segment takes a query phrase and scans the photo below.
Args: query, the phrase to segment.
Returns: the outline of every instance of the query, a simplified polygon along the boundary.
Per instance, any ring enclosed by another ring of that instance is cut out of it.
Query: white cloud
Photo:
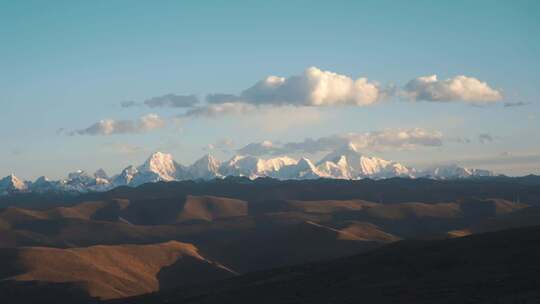
[[[283,152],[285,152],[282,147],[276,146],[271,141],[265,140],[266,141],[255,143],[250,143],[237,151],[238,153],[246,155],[263,155],[276,154],[280,154]]]
[[[147,114],[134,121],[130,120],[122,120],[104,119],[84,129],[74,131],[69,134],[73,135],[109,135],[118,134],[141,133],[156,129],[163,128],[166,124],[165,120],[156,114]]]
[[[135,154],[141,152],[147,152],[145,151],[147,150],[140,146],[125,143],[121,143],[110,142],[103,144],[103,148],[114,152],[120,154],[130,155]]]
[[[268,141],[257,143],[250,143],[237,151],[242,154],[259,155],[274,155],[294,153],[308,153],[312,154],[320,152],[332,151],[351,143],[358,149],[373,151],[394,150],[411,150],[420,147],[434,147],[441,146],[443,142],[443,137],[441,132],[437,131],[430,131],[419,128],[411,129],[388,129],[381,131],[377,131],[362,133],[351,133],[327,136],[316,139],[308,138],[301,142],[290,142],[281,144]]]
[[[349,134],[345,137],[349,139],[355,145],[360,148],[365,148],[374,150],[395,149],[413,149],[420,146],[442,146],[442,133],[439,131],[430,131],[420,128],[414,128],[412,129],[386,129],[382,131],[378,131],[360,134],[356,133]]]
[[[314,106],[353,105],[360,106],[364,106],[372,104],[380,100],[384,95],[377,83],[371,82],[366,78],[353,79],[347,76],[328,71],[324,71],[315,67],[309,67],[300,75],[292,76],[288,78],[273,76],[269,76],[242,92],[240,96],[225,94],[213,94],[207,96],[207,102],[212,103],[219,103],[224,102],[228,103],[242,101],[240,102],[258,105],[281,105]]]
[[[493,102],[503,99],[502,91],[492,88],[486,83],[474,78],[461,75],[444,80],[438,80],[437,75],[430,75],[416,78],[408,82],[404,89],[405,95],[411,99],[421,101],[458,101],[482,103],[483,102]]]
[[[179,117],[219,117],[223,115],[233,115],[258,113],[266,111],[270,108],[290,107],[305,108],[338,106],[343,105],[368,106],[397,95],[403,95],[414,100],[443,101],[463,101],[476,103],[496,101],[502,99],[502,92],[491,88],[484,82],[472,77],[460,76],[444,80],[438,80],[436,75],[421,77],[411,80],[402,90],[392,86],[381,87],[377,82],[370,81],[363,77],[355,79],[348,76],[322,70],[316,67],[308,67],[302,74],[288,77],[269,76],[243,91],[239,95],[219,93],[206,95],[206,104],[198,106],[196,96],[179,96],[171,94],[145,101],[145,104],[152,106],[174,106],[170,100],[171,96],[178,98],[179,105],[175,103],[174,107],[185,107],[189,109]],[[125,105],[131,106],[132,102]]]
[[[190,109],[184,113],[177,116],[179,123],[185,118],[222,118],[226,116],[242,116],[242,119],[237,121],[246,126],[259,128],[266,132],[273,132],[286,131],[291,128],[301,127],[318,123],[323,119],[324,113],[313,107],[281,106],[277,107],[269,105],[263,105],[259,106],[243,103],[224,103],[222,104],[211,104]]]

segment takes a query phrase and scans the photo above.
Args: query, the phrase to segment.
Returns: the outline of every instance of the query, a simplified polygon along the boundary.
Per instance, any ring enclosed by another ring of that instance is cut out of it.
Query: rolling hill
[[[475,235],[462,238],[434,241],[402,241],[362,254],[334,260],[258,272],[189,289],[178,288],[140,297],[120,300],[113,303],[197,303],[201,304],[222,303],[427,303],[537,303],[540,298],[540,262],[538,258],[540,251],[540,226]]]
[[[367,261],[380,268],[381,272],[416,284],[409,271],[416,273],[425,267],[391,274],[389,269],[419,263],[416,259],[430,260],[421,251],[430,251],[433,244],[452,244],[452,237],[459,241],[487,232],[538,225],[539,215],[538,186],[534,179],[500,179],[449,181],[396,179],[351,181],[322,180],[302,181],[280,181],[265,179],[226,178],[222,180],[174,182],[144,184],[137,188],[121,187],[108,192],[69,196],[23,194],[11,197],[0,211],[0,251],[3,258],[0,292],[8,300],[15,298],[20,302],[35,303],[37,299],[49,299],[53,302],[59,297],[82,303],[102,299],[122,298],[159,291],[159,297],[166,294],[168,289],[181,291],[180,299],[192,301],[199,289],[204,301],[211,299],[206,288],[222,289],[210,282],[231,275],[246,276],[250,282],[253,275],[289,269],[308,263],[324,263],[360,254]],[[370,265],[362,264],[361,268],[381,286],[409,300],[398,287],[388,285]],[[372,259],[370,254],[387,248],[401,248],[395,250],[411,256],[412,260],[402,259],[397,253],[390,255],[387,262]],[[359,284],[369,286],[366,299],[379,299],[371,293],[378,288],[362,278]],[[425,244],[424,249],[412,249],[400,244]],[[328,284],[333,286],[336,274],[331,269]],[[447,251],[461,257],[469,255],[466,251]],[[344,278],[358,275],[342,270]],[[457,291],[470,287],[454,285]],[[424,266],[438,272],[436,265]],[[283,277],[273,278],[269,281],[281,281]],[[435,285],[434,292],[443,292]],[[347,303],[348,297],[337,301]],[[476,246],[468,240],[466,246]],[[285,303],[296,296],[283,299]],[[443,280],[438,277],[429,280]]]
[[[68,283],[87,294],[88,297],[106,299],[130,296],[156,291],[163,288],[225,278],[235,275],[233,271],[200,255],[197,248],[190,244],[171,241],[171,242],[149,245],[127,245],[105,246],[101,245],[83,248],[60,249],[56,248],[32,247],[0,249],[0,258],[2,265],[0,272],[0,291],[3,286],[27,286],[24,282],[38,282],[42,284],[53,283]],[[21,292],[33,292],[21,287]],[[19,285],[14,282],[23,282]]]

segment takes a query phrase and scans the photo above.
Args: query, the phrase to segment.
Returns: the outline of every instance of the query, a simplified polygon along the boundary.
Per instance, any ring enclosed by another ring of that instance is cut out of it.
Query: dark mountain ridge
[[[185,197],[187,195],[208,195],[233,198],[249,201],[282,200],[337,200],[360,199],[381,203],[420,202],[445,202],[467,197],[484,198],[500,198],[512,201],[518,201],[532,205],[540,204],[540,176],[531,175],[523,177],[481,177],[447,180],[396,178],[377,180],[366,179],[358,180],[321,179],[315,180],[289,180],[283,181],[270,178],[260,178],[253,180],[240,177],[230,177],[205,181],[181,181],[148,183],[134,188],[123,186],[101,193],[72,194],[50,193],[23,193],[0,197],[0,207],[15,206],[38,208],[73,205],[85,201],[114,199],[123,198],[133,200],[160,198]]]

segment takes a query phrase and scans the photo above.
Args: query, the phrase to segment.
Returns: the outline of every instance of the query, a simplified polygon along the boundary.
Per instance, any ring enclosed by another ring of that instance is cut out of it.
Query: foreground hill
[[[0,277],[0,300],[4,303],[98,303],[102,299],[114,299],[106,303],[126,304],[145,303],[357,303],[537,303],[540,298],[540,225],[451,239],[426,241],[399,241],[359,255],[238,275],[226,267],[205,257],[193,245],[176,242],[147,245],[96,246],[85,248],[62,249],[35,247],[0,249]],[[345,234],[316,224],[307,224],[297,228],[305,236],[318,229],[326,230],[329,236]],[[131,295],[139,296],[124,298]]]
[[[348,181],[325,180],[301,181],[252,180],[240,178],[198,182],[175,182],[146,184],[136,188],[123,187],[104,193],[95,193],[75,196],[35,195],[9,196],[0,210],[0,294],[7,302],[34,303],[45,298],[55,304],[60,297],[74,303],[83,303],[94,298],[120,298],[160,290],[160,298],[169,288],[182,287],[172,298],[190,301],[200,293],[204,301],[213,301],[206,290],[208,282],[234,274],[243,275],[262,286],[266,284],[266,279],[250,276],[252,272],[332,260],[363,253],[380,252],[378,248],[399,248],[384,261],[366,255],[361,258],[369,264],[358,264],[363,276],[358,285],[374,287],[363,291],[368,299],[379,299],[373,293],[377,286],[410,300],[397,285],[411,282],[414,294],[421,285],[412,274],[422,274],[429,289],[438,294],[444,294],[437,282],[463,290],[455,281],[445,281],[450,278],[429,276],[438,272],[447,259],[459,269],[461,260],[454,261],[452,257],[475,257],[467,265],[474,269],[480,257],[470,253],[459,243],[454,247],[462,251],[446,251],[446,242],[427,242],[540,224],[540,182],[532,178],[496,178],[448,181],[399,179]],[[360,274],[343,270],[339,276],[330,268],[328,276],[330,286],[343,279],[356,277]],[[453,256],[440,256],[441,260],[434,264],[414,266],[422,259],[426,262],[446,252]],[[281,276],[269,278],[270,282],[278,282],[292,276],[286,273]],[[444,244],[418,248],[400,244]],[[479,249],[482,254],[499,255],[497,248],[489,252]],[[401,262],[414,268],[400,272]],[[315,282],[316,288],[304,291],[316,293],[322,283]],[[209,286],[219,291],[230,285]],[[245,292],[246,301],[257,302]],[[276,298],[277,303],[290,301],[286,299]],[[521,251],[520,243],[510,244]],[[294,270],[294,274],[302,274],[304,270]],[[340,298],[338,302],[347,302],[348,298]],[[386,268],[397,269],[394,274]],[[229,297],[227,288],[223,299]],[[469,243],[474,253],[475,244]],[[502,255],[509,254],[503,247]],[[306,297],[300,288],[300,297]]]
[[[177,289],[140,297],[118,301],[113,303],[427,303],[539,303],[540,297],[540,226],[475,235],[468,237],[436,241],[406,241],[398,242],[364,254],[323,262],[254,273],[189,289]]]
[[[34,297],[33,292],[38,296],[41,290],[47,290],[48,284],[63,283],[70,288],[79,290],[81,297],[95,297],[104,299],[124,297],[156,291],[160,289],[185,284],[190,284],[234,276],[234,272],[219,264],[211,261],[200,255],[197,248],[191,244],[172,242],[140,246],[136,245],[96,246],[81,248],[64,249],[37,247],[29,247],[13,249],[0,249],[0,294],[0,298],[16,296],[19,292]],[[42,284],[34,288],[27,288],[29,282],[37,282]]]

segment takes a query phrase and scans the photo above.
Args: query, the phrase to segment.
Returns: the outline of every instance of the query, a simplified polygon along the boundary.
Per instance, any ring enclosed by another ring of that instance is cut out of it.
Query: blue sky
[[[101,166],[112,174],[131,164],[139,164],[154,150],[172,153],[178,162],[189,163],[208,151],[224,160],[247,144],[271,140],[275,145],[353,133],[374,136],[383,132],[406,132],[419,129],[440,139],[435,145],[422,142],[407,145],[365,146],[364,152],[420,167],[452,162],[514,175],[540,172],[540,3],[535,1],[161,1],[0,1],[0,176],[13,172],[26,179],[46,175],[57,178],[79,168],[93,172]],[[332,105],[314,106],[311,99],[298,102],[291,97],[285,105],[274,100],[254,101],[242,96],[242,92],[270,75],[285,77],[304,75],[309,66],[355,79],[365,77],[382,92],[391,87],[392,94],[367,105],[351,104],[350,100],[324,99]],[[200,101],[199,109],[205,107],[205,95],[214,93],[234,94],[241,103],[250,105],[249,110],[210,117],[184,115],[190,108],[148,107],[143,102],[166,94],[195,95]],[[443,81],[461,75],[479,80],[501,95],[499,99],[476,91],[472,99],[458,92],[444,93],[441,101],[409,96],[404,86],[416,77],[438,75],[442,87],[428,88],[445,90]],[[157,114],[164,124],[112,134],[79,132],[104,119],[136,122],[149,113]],[[134,101],[139,106],[121,107],[123,101]]]

